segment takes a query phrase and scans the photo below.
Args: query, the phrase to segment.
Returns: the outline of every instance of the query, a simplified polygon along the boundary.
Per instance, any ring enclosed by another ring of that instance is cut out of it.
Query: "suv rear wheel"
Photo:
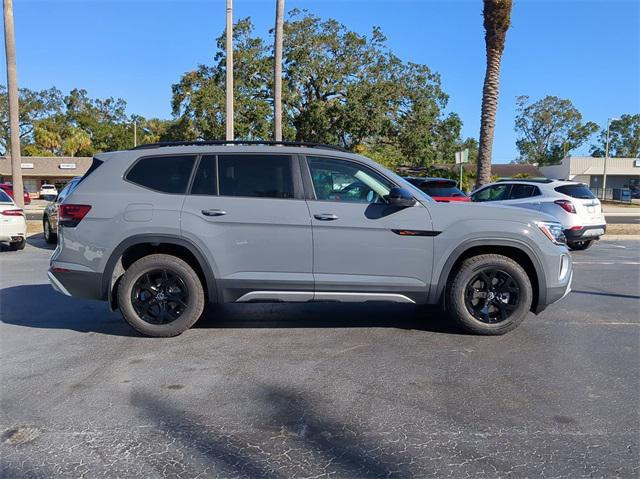
[[[527,274],[519,264],[507,257],[495,254],[486,254],[465,259],[454,274],[448,297],[448,305],[452,318],[465,329],[478,334],[491,335],[499,335],[515,329],[526,317],[530,309],[533,296],[531,283]]]
[[[178,335],[191,327],[201,316],[205,305],[205,298],[202,284],[196,272],[184,261],[174,256],[162,254],[154,254],[142,258],[132,264],[126,271],[118,287],[118,305],[126,321],[135,329],[145,335],[156,337],[168,337]]]
[[[579,251],[588,249],[593,243],[593,240],[579,240],[577,241],[568,241],[567,244],[570,250],[575,251]]]
[[[50,244],[53,244],[57,242],[57,235],[53,230],[50,223],[48,216],[45,216],[43,220],[43,229],[45,241]]]

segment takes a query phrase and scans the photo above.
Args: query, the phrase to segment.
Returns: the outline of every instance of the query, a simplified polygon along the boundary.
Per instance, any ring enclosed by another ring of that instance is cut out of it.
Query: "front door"
[[[264,299],[311,300],[313,295],[312,256],[312,238],[310,216],[301,188],[295,185],[292,159],[289,155],[251,154],[204,155],[200,160],[190,192],[185,199],[181,222],[183,236],[204,244],[210,261],[214,266],[220,299],[224,301],[247,301]],[[280,291],[298,291],[301,293],[275,294]]]
[[[385,198],[393,186],[400,186],[361,163],[355,161],[308,155],[306,164],[313,188],[313,199],[308,200],[313,230],[313,271],[315,282],[315,299],[344,301],[385,300],[404,302],[422,302],[426,300],[431,279],[433,246],[432,222],[427,208],[418,202],[414,207],[395,208],[388,205]]]

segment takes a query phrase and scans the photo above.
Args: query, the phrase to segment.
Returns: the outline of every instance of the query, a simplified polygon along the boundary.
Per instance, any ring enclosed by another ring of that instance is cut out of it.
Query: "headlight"
[[[536,224],[539,228],[554,244],[563,245],[567,242],[563,232],[563,229],[560,223],[552,222],[542,222],[536,222]]]

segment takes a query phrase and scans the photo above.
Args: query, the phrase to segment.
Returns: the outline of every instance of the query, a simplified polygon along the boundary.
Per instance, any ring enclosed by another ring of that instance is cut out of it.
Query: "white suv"
[[[58,194],[57,188],[53,185],[49,184],[42,184],[39,194],[40,198],[46,199],[55,198]]]
[[[520,207],[542,212],[552,215],[562,224],[568,245],[573,250],[584,250],[591,246],[593,242],[605,234],[606,224],[600,202],[585,184],[575,182],[543,179],[539,180],[502,180],[496,183],[492,183],[474,191],[471,195],[472,202],[493,202],[506,206]]]

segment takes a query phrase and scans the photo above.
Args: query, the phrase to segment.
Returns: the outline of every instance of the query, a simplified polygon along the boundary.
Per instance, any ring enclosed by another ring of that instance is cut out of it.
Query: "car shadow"
[[[467,334],[448,319],[445,313],[438,308],[404,304],[382,303],[300,303],[294,304],[272,303],[262,304],[247,304],[209,305],[195,327],[200,329],[231,328],[391,328],[451,334]],[[65,296],[56,292],[47,284],[13,286],[0,290],[0,321],[6,324],[35,328],[52,329],[61,329],[121,336],[141,336],[121,318],[120,312],[110,312],[105,302],[78,299]]]
[[[53,250],[56,248],[56,244],[50,244],[45,241],[43,233],[30,234],[27,238],[27,244],[33,247],[42,249]]]

